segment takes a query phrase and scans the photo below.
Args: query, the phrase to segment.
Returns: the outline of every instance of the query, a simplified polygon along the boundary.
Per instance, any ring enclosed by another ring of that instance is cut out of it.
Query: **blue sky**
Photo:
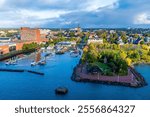
[[[95,28],[108,27],[106,28],[113,27],[141,27],[150,28],[150,0],[0,0],[0,27],[20,27],[24,26],[37,27],[58,28],[65,28],[67,27],[69,28],[76,27],[79,23],[81,27],[86,28]]]

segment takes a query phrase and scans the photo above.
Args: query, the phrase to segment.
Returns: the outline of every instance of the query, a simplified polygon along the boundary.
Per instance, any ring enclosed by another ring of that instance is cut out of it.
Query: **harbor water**
[[[71,76],[73,72],[73,68],[77,65],[80,59],[80,57],[71,57],[69,53],[66,53],[62,55],[57,55],[49,56],[47,59],[47,64],[42,66],[36,65],[38,66],[32,66],[30,65],[31,63],[34,59],[34,55],[19,60],[17,65],[7,65],[3,62],[0,63],[0,68],[17,69],[21,69],[32,70],[41,72],[45,74],[44,76],[30,73],[26,72],[19,73],[13,72],[4,72],[0,71],[0,99],[3,100],[86,100],[131,100],[145,100],[150,99],[150,66],[148,65],[141,65],[135,66],[135,69],[144,76],[145,79],[148,84],[147,86],[140,88],[133,88],[120,86],[116,86],[100,84],[91,83],[75,82],[71,80]],[[69,92],[65,95],[56,95],[54,90],[58,87],[62,87],[60,86],[67,87]]]

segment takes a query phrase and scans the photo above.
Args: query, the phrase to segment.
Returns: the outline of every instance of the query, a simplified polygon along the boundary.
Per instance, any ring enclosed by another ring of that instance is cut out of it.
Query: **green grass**
[[[104,73],[111,72],[111,68],[106,64],[99,62],[95,62],[90,65],[95,66],[96,66]]]

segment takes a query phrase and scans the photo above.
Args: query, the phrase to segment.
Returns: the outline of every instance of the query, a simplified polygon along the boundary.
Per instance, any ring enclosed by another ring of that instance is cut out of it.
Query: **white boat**
[[[70,54],[71,57],[78,57],[79,56],[79,52],[77,51],[71,51]]]
[[[17,61],[15,60],[11,61],[8,61],[4,64],[7,65],[17,65]]]
[[[37,65],[37,64],[34,60],[31,64],[31,66],[33,66]]]
[[[8,61],[4,64],[6,65],[10,65],[10,61]]]
[[[17,65],[17,61],[13,61],[12,60],[11,65]]]
[[[42,60],[38,62],[38,65],[45,65],[46,64],[46,60]]]

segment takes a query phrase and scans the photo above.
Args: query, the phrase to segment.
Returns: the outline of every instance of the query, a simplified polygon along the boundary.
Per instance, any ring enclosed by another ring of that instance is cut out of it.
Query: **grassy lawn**
[[[95,62],[90,65],[95,66],[97,66],[104,74],[110,72],[111,72],[111,68],[106,64],[99,62]]]

